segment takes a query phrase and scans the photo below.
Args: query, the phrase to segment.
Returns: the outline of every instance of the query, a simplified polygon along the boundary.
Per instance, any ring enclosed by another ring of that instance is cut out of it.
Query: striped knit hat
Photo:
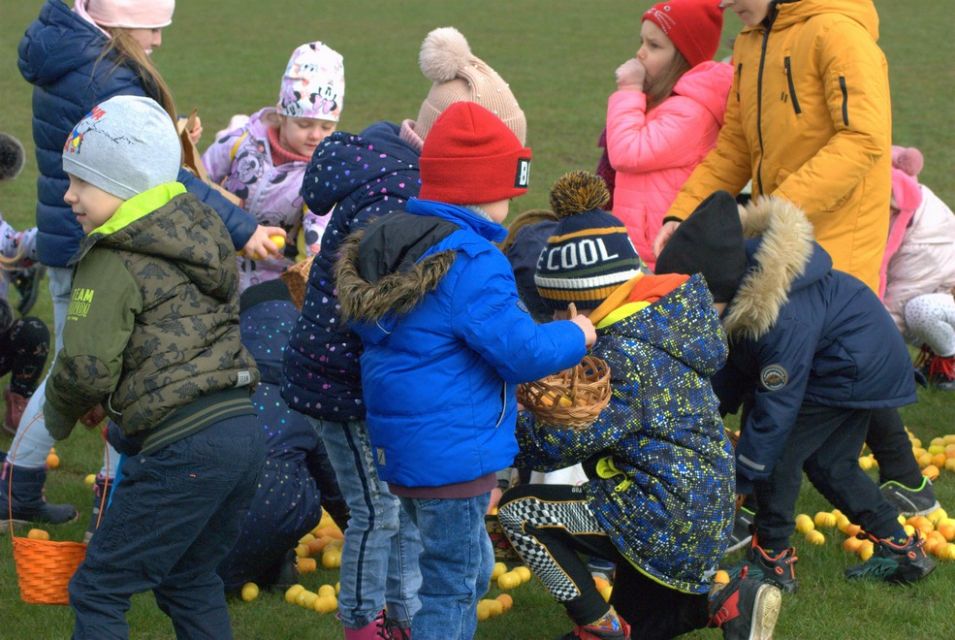
[[[601,209],[609,200],[609,193],[602,179],[591,173],[576,171],[565,174],[557,181],[551,191],[550,200],[552,209],[559,219],[557,226],[539,257],[534,280],[543,303],[553,310],[565,310],[571,301],[581,310],[594,310],[617,288],[640,273],[641,262],[624,225],[617,217]]]

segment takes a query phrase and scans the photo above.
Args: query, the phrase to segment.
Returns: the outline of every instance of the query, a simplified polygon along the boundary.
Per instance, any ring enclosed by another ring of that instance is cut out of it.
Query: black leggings
[[[8,330],[0,334],[0,377],[12,371],[10,383],[11,391],[25,397],[30,397],[39,385],[50,347],[50,332],[43,321],[35,317],[27,317],[15,321]]]
[[[682,593],[664,586],[640,574],[617,550],[592,513],[583,489],[575,485],[519,485],[505,493],[500,503],[498,517],[514,548],[555,599],[564,606],[569,616],[579,625],[591,623],[610,610],[597,590],[587,565],[578,554],[585,554],[609,560],[618,566],[611,601],[619,615],[632,626],[631,638],[643,640],[667,639],[707,625],[707,596]]]
[[[880,484],[893,480],[909,487],[919,487],[923,478],[919,467],[912,452],[912,446],[897,408],[871,409],[871,417],[866,438],[866,443],[876,459],[878,464]]]

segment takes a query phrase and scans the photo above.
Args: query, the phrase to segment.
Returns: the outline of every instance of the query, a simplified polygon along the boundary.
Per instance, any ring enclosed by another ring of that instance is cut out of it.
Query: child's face
[[[731,8],[745,25],[750,27],[755,26],[762,22],[767,16],[771,0],[723,0],[720,4],[721,8]]]
[[[671,63],[674,57],[676,50],[672,42],[654,22],[646,20],[642,23],[641,32],[641,45],[637,52],[636,56],[646,69],[646,75],[645,86],[650,86]]]
[[[328,136],[336,130],[337,124],[331,121],[308,118],[298,118],[285,116],[282,120],[279,130],[279,140],[285,148],[299,155],[311,157],[316,147]]]
[[[127,29],[129,33],[136,42],[141,45],[147,55],[151,55],[155,49],[162,45],[162,28],[135,28],[133,29]]]
[[[69,188],[64,196],[64,200],[71,208],[84,233],[88,234],[109,220],[124,201],[117,197],[98,188],[76,176],[68,174],[70,184]]]

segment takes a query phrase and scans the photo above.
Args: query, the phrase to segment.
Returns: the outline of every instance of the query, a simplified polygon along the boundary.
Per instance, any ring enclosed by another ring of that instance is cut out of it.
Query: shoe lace
[[[377,633],[378,637],[384,640],[410,640],[411,636],[409,630],[403,627],[396,621],[385,616],[381,624],[378,628]]]

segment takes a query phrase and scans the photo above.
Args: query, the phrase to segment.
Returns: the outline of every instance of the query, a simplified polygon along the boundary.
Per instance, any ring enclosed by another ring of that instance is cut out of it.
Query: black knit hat
[[[0,181],[10,180],[16,177],[20,172],[24,165],[25,155],[23,147],[18,139],[8,134],[0,132]]]
[[[641,262],[624,225],[619,219],[602,209],[610,199],[604,180],[597,176],[581,170],[564,174],[551,189],[550,199],[552,210],[560,219],[540,255],[534,278],[541,300],[552,310],[565,310],[571,301],[581,310],[594,310],[618,287],[640,273]]]
[[[655,273],[660,274],[674,273],[689,274],[701,273],[706,280],[715,302],[728,302],[732,300],[747,269],[744,238],[737,203],[731,195],[724,191],[717,191],[703,201],[687,219],[680,224],[657,259]]]

